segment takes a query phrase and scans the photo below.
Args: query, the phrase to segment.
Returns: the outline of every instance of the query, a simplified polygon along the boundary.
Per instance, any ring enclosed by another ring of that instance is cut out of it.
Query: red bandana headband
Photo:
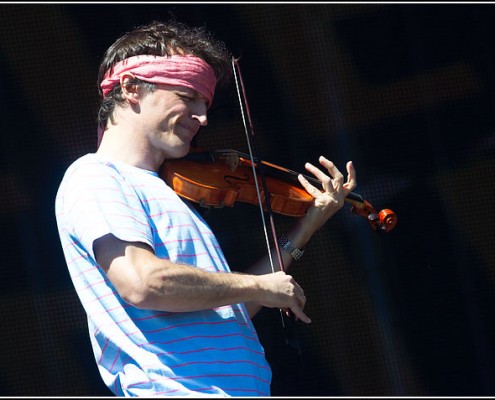
[[[107,71],[101,84],[104,98],[120,81],[121,75],[126,72],[130,72],[137,78],[147,82],[179,86],[183,86],[195,90],[205,97],[210,105],[213,99],[216,82],[216,78],[212,67],[200,58],[192,55],[177,55],[167,56],[140,55],[127,58],[119,62]]]

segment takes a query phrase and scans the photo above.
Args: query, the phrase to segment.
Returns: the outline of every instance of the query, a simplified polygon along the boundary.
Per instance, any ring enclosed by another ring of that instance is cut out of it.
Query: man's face
[[[191,142],[201,126],[207,126],[207,111],[208,107],[207,100],[196,91],[185,87],[157,84],[157,90],[144,96],[140,104],[140,109],[143,132],[153,150],[162,151],[166,158],[176,158],[184,156],[188,153]]]

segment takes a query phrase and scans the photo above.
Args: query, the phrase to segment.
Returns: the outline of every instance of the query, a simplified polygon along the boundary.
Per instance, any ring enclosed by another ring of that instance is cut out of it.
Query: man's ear
[[[122,91],[123,97],[127,99],[129,103],[134,104],[138,103],[139,97],[139,85],[131,82],[136,78],[133,74],[129,73],[123,73],[120,78],[120,84]]]

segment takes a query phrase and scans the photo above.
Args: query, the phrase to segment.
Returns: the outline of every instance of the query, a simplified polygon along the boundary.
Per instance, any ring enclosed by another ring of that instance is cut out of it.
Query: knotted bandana
[[[192,55],[177,55],[167,56],[139,55],[127,58],[119,62],[107,71],[101,84],[104,98],[120,82],[120,78],[123,73],[128,72],[132,73],[135,77],[144,81],[153,83],[183,86],[195,90],[205,97],[210,105],[213,99],[216,82],[216,78],[212,67],[200,58]]]

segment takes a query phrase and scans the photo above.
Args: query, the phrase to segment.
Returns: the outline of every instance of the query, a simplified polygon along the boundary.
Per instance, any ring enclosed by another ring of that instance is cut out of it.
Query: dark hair
[[[102,91],[100,85],[106,72],[120,61],[129,57],[139,55],[146,55],[169,56],[173,54],[192,54],[206,61],[214,70],[218,86],[227,82],[231,74],[230,63],[230,55],[224,42],[218,40],[204,27],[192,27],[172,19],[167,22],[154,21],[149,24],[140,26],[118,38],[106,51],[100,65],[97,82],[98,92],[102,101],[98,113],[98,124],[104,127],[112,115],[116,103],[123,101],[121,88],[119,84],[103,99]],[[136,79],[135,83],[139,84],[146,90],[151,91],[155,90],[156,85]]]

